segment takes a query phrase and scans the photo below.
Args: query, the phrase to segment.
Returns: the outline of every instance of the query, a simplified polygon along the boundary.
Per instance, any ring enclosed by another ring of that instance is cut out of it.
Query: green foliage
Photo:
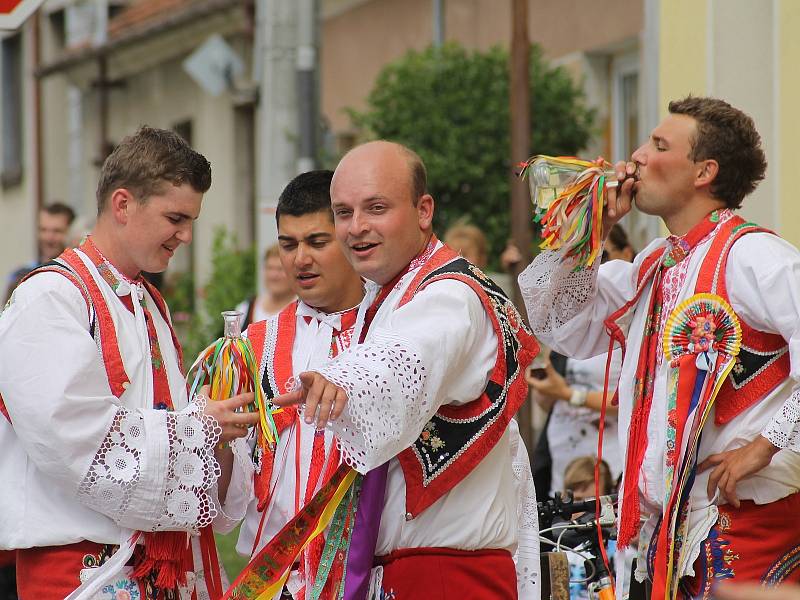
[[[194,279],[191,273],[181,274],[170,287],[165,295],[173,316],[183,348],[187,369],[204,348],[223,334],[223,323],[220,313],[226,310],[233,310],[239,303],[255,294],[256,286],[256,264],[254,247],[240,249],[236,235],[227,233],[221,226],[215,231],[212,247],[212,272],[201,293],[203,299],[202,303],[196,302],[194,296]]]
[[[436,202],[436,230],[440,233],[457,219],[466,215],[486,233],[491,246],[490,256],[496,261],[510,233],[510,176],[516,163],[529,157],[510,157],[509,55],[507,50],[496,47],[484,52],[470,52],[451,42],[441,48],[409,53],[380,73],[368,98],[368,109],[363,112],[349,111],[354,124],[366,131],[368,137],[388,139],[405,144],[418,152],[427,166],[429,189]],[[530,54],[531,108],[531,154],[574,155],[586,145],[592,132],[594,112],[585,106],[583,93],[564,69],[551,67],[543,60],[540,47],[533,45]]]

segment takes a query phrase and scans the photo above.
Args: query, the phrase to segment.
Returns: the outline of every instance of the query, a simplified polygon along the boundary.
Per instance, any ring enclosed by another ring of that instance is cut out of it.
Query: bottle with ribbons
[[[542,249],[555,250],[566,248],[566,256],[575,258],[577,268],[590,267],[602,252],[602,218],[607,196],[607,188],[616,186],[618,182],[611,163],[603,161],[592,162],[572,157],[555,157],[543,155],[535,155],[521,165],[520,176],[528,179],[534,211],[534,221],[542,227]]]
[[[204,385],[210,385],[210,401],[222,400],[247,392],[254,392],[254,402],[246,406],[244,411],[260,413],[257,450],[263,453],[274,451],[277,440],[277,431],[272,414],[281,410],[269,405],[259,381],[259,370],[250,340],[242,337],[241,331],[242,313],[237,311],[226,311],[221,313],[224,321],[224,335],[202,351],[190,369],[188,375],[188,380],[193,381],[190,392],[191,397]]]

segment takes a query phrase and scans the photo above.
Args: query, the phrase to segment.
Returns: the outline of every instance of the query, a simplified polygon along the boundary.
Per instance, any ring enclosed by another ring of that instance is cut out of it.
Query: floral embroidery
[[[135,581],[128,579],[119,580],[113,584],[104,586],[101,590],[103,600],[141,600],[141,594],[138,585]]]
[[[735,363],[733,367],[733,372],[737,375],[741,375],[745,372],[745,368],[739,356],[738,355],[735,359]]]
[[[420,440],[422,444],[430,448],[434,451],[438,451],[444,448],[446,444],[439,436],[436,426],[431,420],[424,427],[420,436]]]

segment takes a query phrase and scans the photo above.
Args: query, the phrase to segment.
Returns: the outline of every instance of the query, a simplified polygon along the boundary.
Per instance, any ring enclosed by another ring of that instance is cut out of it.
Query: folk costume
[[[800,366],[800,284],[800,253],[788,243],[726,210],[712,212],[684,236],[656,240],[630,264],[619,260],[577,271],[556,252],[542,252],[520,276],[520,285],[536,335],[560,352],[580,359],[608,351],[610,345],[622,345],[624,357],[618,389],[620,442],[625,462],[620,508],[619,543],[623,546],[639,538],[639,580],[647,575],[653,582],[653,598],[708,597],[714,580],[733,577],[770,584],[800,579],[797,560],[799,531],[792,521],[767,517],[779,509],[785,514],[800,502],[800,394],[796,382]],[[696,468],[707,456],[744,446],[761,434],[780,449],[766,468],[737,483],[736,492],[743,505],[738,509],[707,497],[708,470],[700,474]]]
[[[0,452],[4,458],[0,463],[0,549],[16,549],[20,598],[191,598],[221,592],[224,587],[209,526],[214,521],[224,529],[233,526],[243,516],[247,501],[244,462],[235,465],[224,511],[218,500],[215,486],[220,471],[213,452],[221,432],[217,422],[203,414],[203,398],[189,399],[181,365],[181,350],[173,331],[165,301],[144,279],[128,280],[103,257],[89,238],[80,248],[66,250],[58,259],[37,269],[17,289],[0,319]]]
[[[285,409],[274,416],[280,439],[273,455],[261,457],[255,477],[256,498],[250,503],[245,520],[241,527],[237,551],[248,556],[255,554],[289,522],[327,480],[340,464],[340,455],[331,429],[317,430],[313,424],[306,424],[294,408]],[[335,313],[324,313],[300,301],[294,301],[272,318],[251,324],[246,331],[260,368],[261,385],[270,398],[292,388],[300,373],[317,368],[350,346],[359,307]],[[324,541],[322,535],[303,554],[287,583],[287,589],[297,598],[306,598],[306,583],[313,580],[320,563]]]
[[[512,417],[528,393],[523,374],[539,348],[505,294],[476,267],[433,238],[427,248],[392,281],[382,287],[370,283],[359,316],[353,345],[317,371],[346,391],[348,399],[342,416],[331,423],[345,461],[364,476],[345,572],[344,598],[397,598],[538,598],[538,532],[535,494],[527,454]],[[358,557],[367,559],[366,572],[356,572]]]

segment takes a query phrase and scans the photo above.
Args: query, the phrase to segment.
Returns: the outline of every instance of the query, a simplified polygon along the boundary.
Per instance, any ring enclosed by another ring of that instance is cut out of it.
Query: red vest
[[[715,403],[715,424],[720,425],[727,423],[744,411],[758,402],[789,377],[790,361],[787,342],[778,334],[758,331],[737,315],[742,329],[742,342],[735,366],[720,388]],[[730,304],[726,283],[726,266],[731,247],[741,236],[755,232],[771,232],[752,223],[747,223],[740,216],[735,216],[721,225],[703,262],[695,287],[695,293],[709,292],[719,295]]]
[[[720,425],[727,423],[745,410],[758,402],[789,377],[790,365],[787,342],[778,334],[760,331],[749,325],[737,314],[742,330],[742,343],[734,368],[723,383],[715,399],[715,424]],[[715,234],[711,246],[703,260],[693,293],[715,293],[730,304],[726,282],[726,269],[730,249],[737,240],[748,233],[760,232],[773,233],[752,223],[745,222],[740,216],[734,216],[719,227]],[[611,337],[625,348],[624,334],[617,321],[638,303],[643,291],[652,280],[652,275],[659,266],[666,250],[662,247],[649,255],[642,261],[637,277],[637,289],[634,297],[605,322]]]
[[[444,246],[434,253],[417,274],[399,303],[398,308],[410,301],[414,295],[436,280],[455,279],[469,286],[481,301],[492,323],[498,342],[497,357],[485,389],[478,399],[463,405],[447,405],[440,407],[424,428],[415,442],[398,456],[406,483],[406,512],[412,519],[430,506],[464,479],[491,450],[503,435],[511,419],[528,396],[528,387],[523,374],[539,350],[539,346],[512,303],[501,289],[479,269],[455,253],[451,248]]]
[[[67,249],[56,259],[39,267],[28,274],[22,281],[44,272],[55,272],[65,277],[77,287],[85,301],[90,324],[88,333],[94,338],[98,346],[107,375],[110,389],[113,395],[120,398],[130,384],[130,379],[125,370],[121,356],[115,326],[105,299],[100,289],[91,273],[74,249]],[[182,350],[171,324],[166,303],[156,288],[144,279],[143,284],[153,299],[163,319],[169,326],[182,371]],[[0,396],[0,412],[11,422],[10,417]]]

